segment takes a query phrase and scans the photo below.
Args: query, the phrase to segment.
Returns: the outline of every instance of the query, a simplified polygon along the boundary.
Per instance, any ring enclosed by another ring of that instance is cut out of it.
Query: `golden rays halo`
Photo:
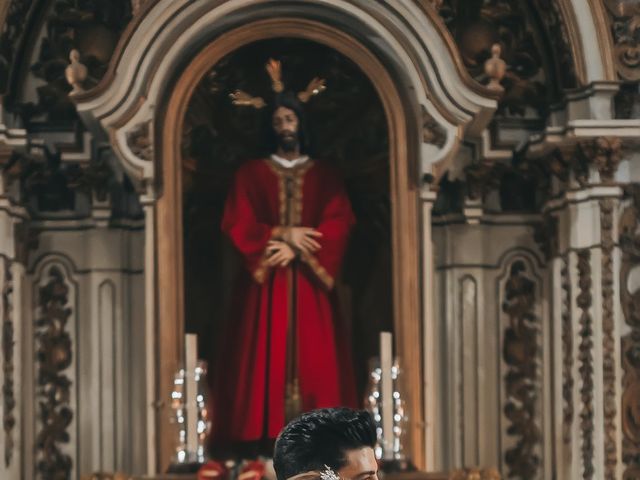
[[[258,109],[264,108],[267,104],[263,97],[254,96],[240,89],[235,89],[229,96],[235,106],[249,106]],[[282,65],[280,61],[270,58],[266,63],[265,68],[271,80],[272,90],[277,94],[282,93],[285,87],[282,78]],[[297,98],[303,103],[307,103],[312,97],[317,95],[326,90],[326,80],[315,76],[308,84],[305,90],[297,93]]]

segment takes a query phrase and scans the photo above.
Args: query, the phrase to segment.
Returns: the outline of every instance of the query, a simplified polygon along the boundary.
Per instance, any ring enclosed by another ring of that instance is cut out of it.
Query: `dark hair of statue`
[[[303,104],[296,96],[293,92],[285,91],[275,95],[267,110],[267,115],[265,118],[265,127],[266,143],[270,153],[275,153],[278,146],[278,139],[275,133],[272,125],[273,115],[278,108],[283,107],[293,110],[298,119],[298,137],[300,154],[310,154],[311,151],[306,121],[306,116]]]
[[[315,470],[323,470],[325,465],[337,471],[346,465],[346,451],[369,447],[374,448],[377,440],[375,424],[370,413],[365,411],[358,411],[346,408],[335,408],[316,410],[302,415],[288,424],[281,433],[276,441],[274,453],[274,467],[278,480],[285,480],[295,475]]]

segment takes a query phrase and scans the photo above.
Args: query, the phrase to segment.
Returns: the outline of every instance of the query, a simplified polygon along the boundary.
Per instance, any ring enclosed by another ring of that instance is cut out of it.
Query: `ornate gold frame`
[[[162,137],[158,159],[162,174],[162,196],[158,199],[156,211],[157,239],[158,340],[157,349],[157,399],[170,399],[171,379],[182,359],[182,340],[184,331],[182,241],[181,157],[180,146],[183,121],[190,98],[198,83],[214,64],[226,55],[246,44],[267,38],[282,37],[302,38],[324,44],[347,56],[359,66],[372,82],[383,104],[389,128],[392,219],[394,321],[396,350],[402,360],[409,425],[407,448],[415,464],[422,469],[425,464],[425,452],[421,329],[418,189],[408,167],[418,161],[418,141],[410,142],[410,133],[417,129],[406,118],[411,118],[405,109],[400,93],[389,72],[367,48],[346,33],[325,24],[303,19],[282,18],[255,21],[224,34],[201,50],[190,63],[175,85],[159,127]],[[168,403],[161,401],[156,412],[158,469],[163,472],[172,455],[174,437]]]

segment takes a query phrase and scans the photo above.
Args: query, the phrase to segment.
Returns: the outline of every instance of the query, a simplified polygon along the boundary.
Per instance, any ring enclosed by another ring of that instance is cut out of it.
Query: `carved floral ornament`
[[[593,161],[600,174],[601,181],[604,183],[609,183],[613,182],[616,171],[621,160],[621,152],[622,142],[619,137],[600,137],[590,142],[580,144],[586,153]]]
[[[569,182],[571,172],[575,180],[582,188],[590,182],[590,167],[594,166],[600,176],[600,182],[604,184],[612,184],[615,180],[615,175],[622,159],[623,145],[622,138],[613,136],[604,136],[600,137],[582,139],[574,143],[558,146],[539,162],[549,174],[553,175],[563,182]]]
[[[446,131],[434,118],[428,111],[424,105],[421,105],[422,125],[422,139],[424,143],[433,144],[440,148],[446,143]]]
[[[38,309],[39,315],[35,323],[35,334],[37,345],[36,357],[37,361],[37,391],[39,426],[35,442],[38,478],[69,478],[73,465],[73,460],[65,451],[65,445],[70,442],[69,428],[73,420],[74,414],[71,408],[71,380],[68,375],[68,369],[72,366],[73,351],[68,322],[72,314],[70,305],[69,288],[62,270],[57,266],[50,266],[48,270],[48,282],[39,288]]]
[[[614,184],[616,172],[623,157],[623,139],[615,136],[602,136],[593,138],[587,138],[559,146],[542,158],[528,158],[524,155],[509,162],[495,161],[484,159],[466,166],[464,169],[467,198],[474,200],[482,200],[490,191],[501,191],[501,206],[508,209],[522,200],[525,190],[514,191],[507,202],[506,191],[501,188],[506,184],[512,183],[515,178],[538,189],[539,194],[545,196],[550,186],[550,177],[555,176],[565,184],[573,178],[581,188],[598,181],[591,176],[592,170],[598,170],[600,184]],[[554,254],[553,240],[549,236],[548,225],[543,225],[536,233],[536,240],[546,255]],[[537,211],[541,203],[536,200],[537,204],[526,207]],[[546,244],[549,239],[552,243]]]
[[[454,37],[465,67],[473,79],[492,89],[502,91],[499,114],[523,116],[527,109],[543,112],[551,97],[560,98],[563,88],[577,88],[577,78],[582,75],[580,61],[572,50],[572,43],[556,0],[534,0],[530,2],[517,2],[505,0],[430,0],[430,4],[440,15]],[[546,37],[554,47],[551,51],[542,40]],[[534,4],[525,8],[524,3]]]
[[[619,223],[620,236],[619,240],[622,257],[620,272],[620,300],[626,324],[631,328],[631,332],[622,338],[622,366],[624,374],[622,379],[623,389],[621,404],[622,431],[623,435],[622,452],[622,460],[626,467],[624,479],[629,480],[640,478],[640,289],[630,290],[630,278],[634,270],[640,268],[640,185],[635,185],[627,188],[627,193],[632,199],[632,204],[624,210]]]
[[[616,399],[616,378],[615,345],[616,341],[614,311],[614,280],[613,253],[614,249],[613,222],[614,200],[609,198],[599,200],[600,212],[602,264],[601,280],[602,296],[603,369],[604,401],[605,479],[610,480],[615,480],[618,457],[617,453],[616,430],[617,404]]]
[[[610,17],[611,32],[613,36],[616,66],[619,75],[623,80],[630,81],[640,81],[640,3],[632,0],[605,0],[605,4],[608,10]]]
[[[151,120],[135,125],[126,135],[126,139],[127,145],[133,154],[138,158],[145,161],[150,161],[153,157],[152,125],[152,121]]]
[[[76,94],[96,86],[107,71],[118,40],[131,17],[130,0],[114,0],[107,2],[96,2],[92,0],[53,0],[41,28],[36,28],[32,17],[36,17],[43,2],[15,0],[9,2],[10,15],[0,41],[0,92],[4,93],[2,83],[7,82],[5,104],[8,110],[20,116],[25,124],[35,121],[69,127],[77,122],[77,111],[68,93]],[[25,102],[21,90],[27,79],[24,74],[37,78],[36,100]],[[23,63],[25,58],[29,58],[25,44],[34,43],[36,55],[33,62]],[[8,67],[2,64],[8,62]]]
[[[564,255],[562,259],[561,277],[562,299],[561,319],[562,355],[562,396],[563,400],[562,413],[562,423],[563,441],[565,445],[570,445],[572,440],[572,427],[574,419],[574,399],[573,395],[574,379],[573,375],[574,357],[574,344],[571,315],[572,311],[572,290],[569,267],[568,255]]]
[[[579,415],[582,440],[581,451],[585,480],[593,479],[595,471],[594,462],[594,414],[593,397],[594,393],[593,336],[593,319],[590,312],[593,302],[591,291],[592,284],[591,259],[591,250],[583,249],[578,252],[578,264],[577,262],[579,292],[576,301],[577,307],[581,310],[579,321],[580,328],[579,333],[580,341],[578,347],[578,360],[580,365],[579,370],[581,383],[580,394],[581,406]]]
[[[507,434],[514,438],[514,444],[504,452],[504,458],[509,478],[520,478],[524,480],[532,480],[537,477],[541,465],[540,451],[542,439],[539,410],[540,388],[538,364],[540,355],[539,338],[539,320],[535,313],[536,300],[536,283],[531,277],[524,260],[517,260],[511,263],[509,276],[504,286],[502,309],[507,319],[502,348],[506,371],[504,376],[505,398],[503,413],[508,423]]]
[[[14,411],[16,405],[14,383],[14,342],[13,301],[13,281],[11,271],[11,262],[7,259],[0,258],[0,264],[4,263],[4,284],[0,290],[2,310],[0,313],[2,316],[2,362],[3,382],[2,393],[4,444],[4,463],[5,467],[9,467],[13,456],[15,445],[14,434],[14,430],[16,422]]]

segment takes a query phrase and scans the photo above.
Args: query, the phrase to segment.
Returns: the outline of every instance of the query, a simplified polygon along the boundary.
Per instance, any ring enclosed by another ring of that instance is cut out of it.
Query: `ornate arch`
[[[155,425],[148,433],[159,440],[149,460],[161,469],[169,457],[172,436],[164,399],[169,397],[168,383],[181,358],[183,321],[180,184],[178,141],[186,100],[202,75],[224,54],[252,41],[277,36],[292,36],[322,43],[350,57],[370,79],[382,100],[390,133],[390,159],[392,183],[394,297],[397,347],[404,355],[407,385],[422,385],[420,280],[418,204],[422,180],[440,177],[465,134],[480,134],[496,109],[495,94],[472,80],[462,67],[450,35],[431,7],[409,1],[387,2],[242,0],[192,2],[163,0],[146,4],[129,25],[115,53],[110,69],[96,89],[72,96],[84,123],[110,142],[130,176],[148,193],[148,246],[156,252],[147,252],[148,268],[147,298],[152,299],[154,290],[163,292],[148,308],[147,321],[157,329],[155,362]],[[424,417],[422,389],[411,388],[411,398],[407,398],[411,414],[410,445],[417,466],[425,466],[425,424],[433,429],[433,421]],[[436,129],[442,140],[436,144],[424,142],[426,130]]]

